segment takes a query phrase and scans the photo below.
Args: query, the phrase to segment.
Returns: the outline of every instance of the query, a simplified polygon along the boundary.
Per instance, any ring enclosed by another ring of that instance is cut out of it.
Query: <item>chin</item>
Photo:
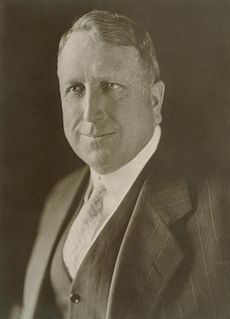
[[[115,157],[110,155],[112,154],[108,154],[108,151],[106,151],[100,150],[100,151],[91,150],[87,155],[81,157],[82,160],[91,168],[100,174],[105,174],[109,169],[110,166],[111,168],[114,158]]]

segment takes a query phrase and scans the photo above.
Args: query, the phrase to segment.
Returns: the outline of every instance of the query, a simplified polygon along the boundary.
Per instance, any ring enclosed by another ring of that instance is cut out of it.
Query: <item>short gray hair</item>
[[[154,83],[159,80],[160,72],[156,54],[150,34],[141,26],[128,17],[115,13],[104,11],[95,10],[86,14],[74,22],[72,26],[62,37],[59,44],[58,57],[59,57],[66,43],[73,32],[84,31],[90,31],[94,34],[95,38],[112,46],[131,46],[137,49],[144,72],[148,75],[150,81]]]

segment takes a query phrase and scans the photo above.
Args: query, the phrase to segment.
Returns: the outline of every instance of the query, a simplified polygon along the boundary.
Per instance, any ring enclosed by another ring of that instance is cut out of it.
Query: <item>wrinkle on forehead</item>
[[[67,42],[59,58],[58,73],[61,71],[62,75],[67,76],[69,80],[89,81],[96,79],[112,80],[121,79],[121,75],[125,79],[129,77],[130,79],[130,72],[134,77],[141,78],[140,73],[141,69],[140,64],[139,54],[135,47],[117,46],[112,46],[95,39],[91,33],[86,31],[83,31],[74,33]]]

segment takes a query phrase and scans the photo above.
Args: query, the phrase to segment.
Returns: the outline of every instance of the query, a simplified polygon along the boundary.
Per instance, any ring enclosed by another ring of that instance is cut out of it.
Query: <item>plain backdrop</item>
[[[230,56],[230,13],[228,1],[214,0],[205,1],[185,0],[156,1],[152,0],[96,0],[92,1],[62,0],[1,0],[0,5],[0,91],[1,106],[0,117],[1,166],[0,259],[0,318],[7,318],[8,309],[13,302],[21,297],[23,280],[26,266],[35,235],[40,214],[46,196],[57,180],[81,164],[68,145],[63,134],[61,112],[56,74],[56,58],[58,42],[63,32],[67,30],[75,18],[93,9],[106,9],[129,15],[145,26],[150,32],[153,38],[161,67],[161,76],[166,85],[166,95],[163,112],[163,133],[167,133],[172,144],[186,155],[189,161],[197,161],[205,165],[227,165],[230,158],[229,134],[230,130],[229,91],[230,80],[229,76]]]

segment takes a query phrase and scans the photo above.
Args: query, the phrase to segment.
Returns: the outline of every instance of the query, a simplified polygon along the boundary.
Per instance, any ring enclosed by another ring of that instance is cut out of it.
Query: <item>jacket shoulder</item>
[[[63,212],[67,210],[75,195],[77,191],[82,184],[84,179],[87,175],[89,170],[87,166],[83,166],[62,178],[53,188],[47,197],[46,202],[45,200],[44,208],[42,212],[40,222],[40,226],[48,221],[48,219],[54,217],[55,212],[60,211],[60,207],[62,208]]]
[[[64,197],[74,188],[75,190],[75,187],[73,186],[77,185],[79,180],[82,180],[87,173],[88,171],[88,167],[84,165],[84,166],[81,167],[77,169],[65,176],[55,184],[47,198],[48,201],[53,199],[57,196],[61,199],[62,195]]]

